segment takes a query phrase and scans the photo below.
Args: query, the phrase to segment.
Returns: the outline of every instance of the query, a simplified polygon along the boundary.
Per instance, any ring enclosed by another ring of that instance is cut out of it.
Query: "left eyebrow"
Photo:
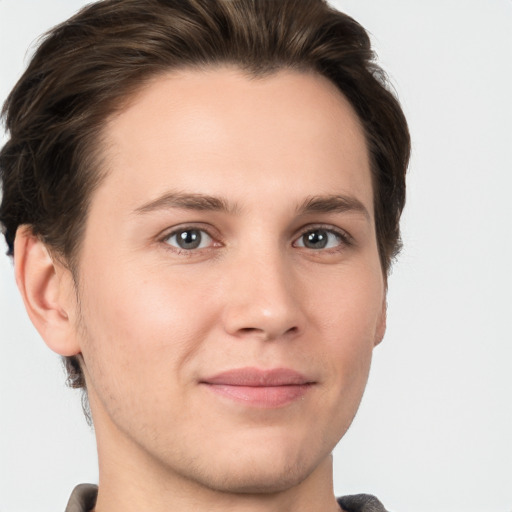
[[[324,196],[313,196],[309,197],[299,206],[297,211],[298,215],[302,215],[310,213],[356,213],[362,215],[369,221],[372,220],[368,210],[360,200],[352,196],[340,195],[326,195]]]

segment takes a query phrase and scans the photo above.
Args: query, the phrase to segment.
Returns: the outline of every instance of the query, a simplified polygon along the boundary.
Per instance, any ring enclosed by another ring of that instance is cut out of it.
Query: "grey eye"
[[[342,242],[341,236],[334,232],[326,229],[314,229],[303,234],[297,241],[296,246],[305,248],[318,250],[320,249],[333,248],[340,245]]]
[[[207,247],[212,243],[212,239],[205,231],[198,229],[182,229],[171,234],[166,240],[168,244],[182,250],[190,250],[199,249]]]

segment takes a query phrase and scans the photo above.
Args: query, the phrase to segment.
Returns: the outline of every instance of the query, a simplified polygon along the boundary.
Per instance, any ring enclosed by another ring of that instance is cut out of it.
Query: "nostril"
[[[276,333],[269,332],[265,329],[261,328],[251,327],[240,328],[238,331],[238,335],[262,335],[268,339],[273,339],[280,336],[294,334],[298,333],[299,330],[297,326],[293,326],[281,332],[274,332]]]
[[[261,329],[260,329],[252,327],[248,327],[244,328],[241,328],[240,331],[242,333],[246,333],[248,334],[256,332],[260,332],[263,330]]]
[[[226,332],[233,336],[247,339],[274,340],[299,336],[304,327],[305,315],[299,303],[293,298],[292,294],[283,292],[284,286],[274,293],[275,297],[271,301],[268,297],[269,293],[266,288],[258,294],[249,298],[244,287],[243,297],[234,295],[223,309],[221,321]]]

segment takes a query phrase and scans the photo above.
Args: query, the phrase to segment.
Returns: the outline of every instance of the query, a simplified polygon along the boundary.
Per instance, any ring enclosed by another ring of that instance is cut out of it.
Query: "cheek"
[[[90,372],[110,380],[112,385],[121,386],[137,384],[143,387],[146,383],[153,386],[165,385],[170,371],[179,378],[181,368],[199,348],[217,315],[208,296],[208,290],[196,283],[191,287],[191,280],[186,277],[154,269],[144,272],[131,268],[117,265],[114,272],[105,275],[95,274],[81,290],[83,324],[87,326],[87,335],[82,343],[85,361],[90,360]]]
[[[384,285],[380,267],[375,266],[373,271],[367,271],[372,266],[363,266],[359,269],[353,265],[351,268],[343,269],[335,276],[325,277],[325,281],[317,275],[316,284],[324,284],[324,293],[310,292],[312,298],[311,307],[314,311],[320,338],[323,342],[318,345],[325,351],[323,359],[330,365],[329,373],[337,383],[333,388],[343,391],[354,388],[354,393],[362,392],[367,379],[374,344],[383,319]],[[315,286],[315,291],[320,288]]]
[[[354,344],[354,350],[363,345],[373,346],[375,332],[382,319],[383,306],[385,299],[384,283],[379,263],[363,261],[359,264],[341,266],[335,271],[327,269],[314,275],[307,283],[303,293],[310,298],[309,307],[314,313],[320,324],[321,329],[329,333],[348,349]]]

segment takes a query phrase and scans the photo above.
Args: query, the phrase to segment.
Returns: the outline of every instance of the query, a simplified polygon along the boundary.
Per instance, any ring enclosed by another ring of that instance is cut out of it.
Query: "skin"
[[[385,329],[385,284],[377,250],[370,169],[364,135],[355,112],[332,83],[317,75],[284,70],[262,78],[249,77],[233,67],[173,72],[154,79],[106,126],[103,135],[106,176],[92,197],[75,283],[69,271],[50,256],[43,244],[24,226],[18,233],[15,250],[17,279],[30,315],[49,347],[63,355],[82,354],[99,453],[100,483],[96,512],[148,510],[339,511],[333,495],[331,452],[353,420],[367,380],[373,347],[381,340]],[[309,383],[303,395],[282,405],[243,402],[215,392],[204,380],[221,372],[248,367],[264,370],[287,367],[306,377]],[[201,234],[200,247],[180,249],[176,234],[179,229],[188,236]],[[326,236],[327,246],[308,244],[308,237]],[[224,208],[212,201],[195,201],[198,195],[216,197]],[[302,208],[313,196],[317,197],[316,208]]]

